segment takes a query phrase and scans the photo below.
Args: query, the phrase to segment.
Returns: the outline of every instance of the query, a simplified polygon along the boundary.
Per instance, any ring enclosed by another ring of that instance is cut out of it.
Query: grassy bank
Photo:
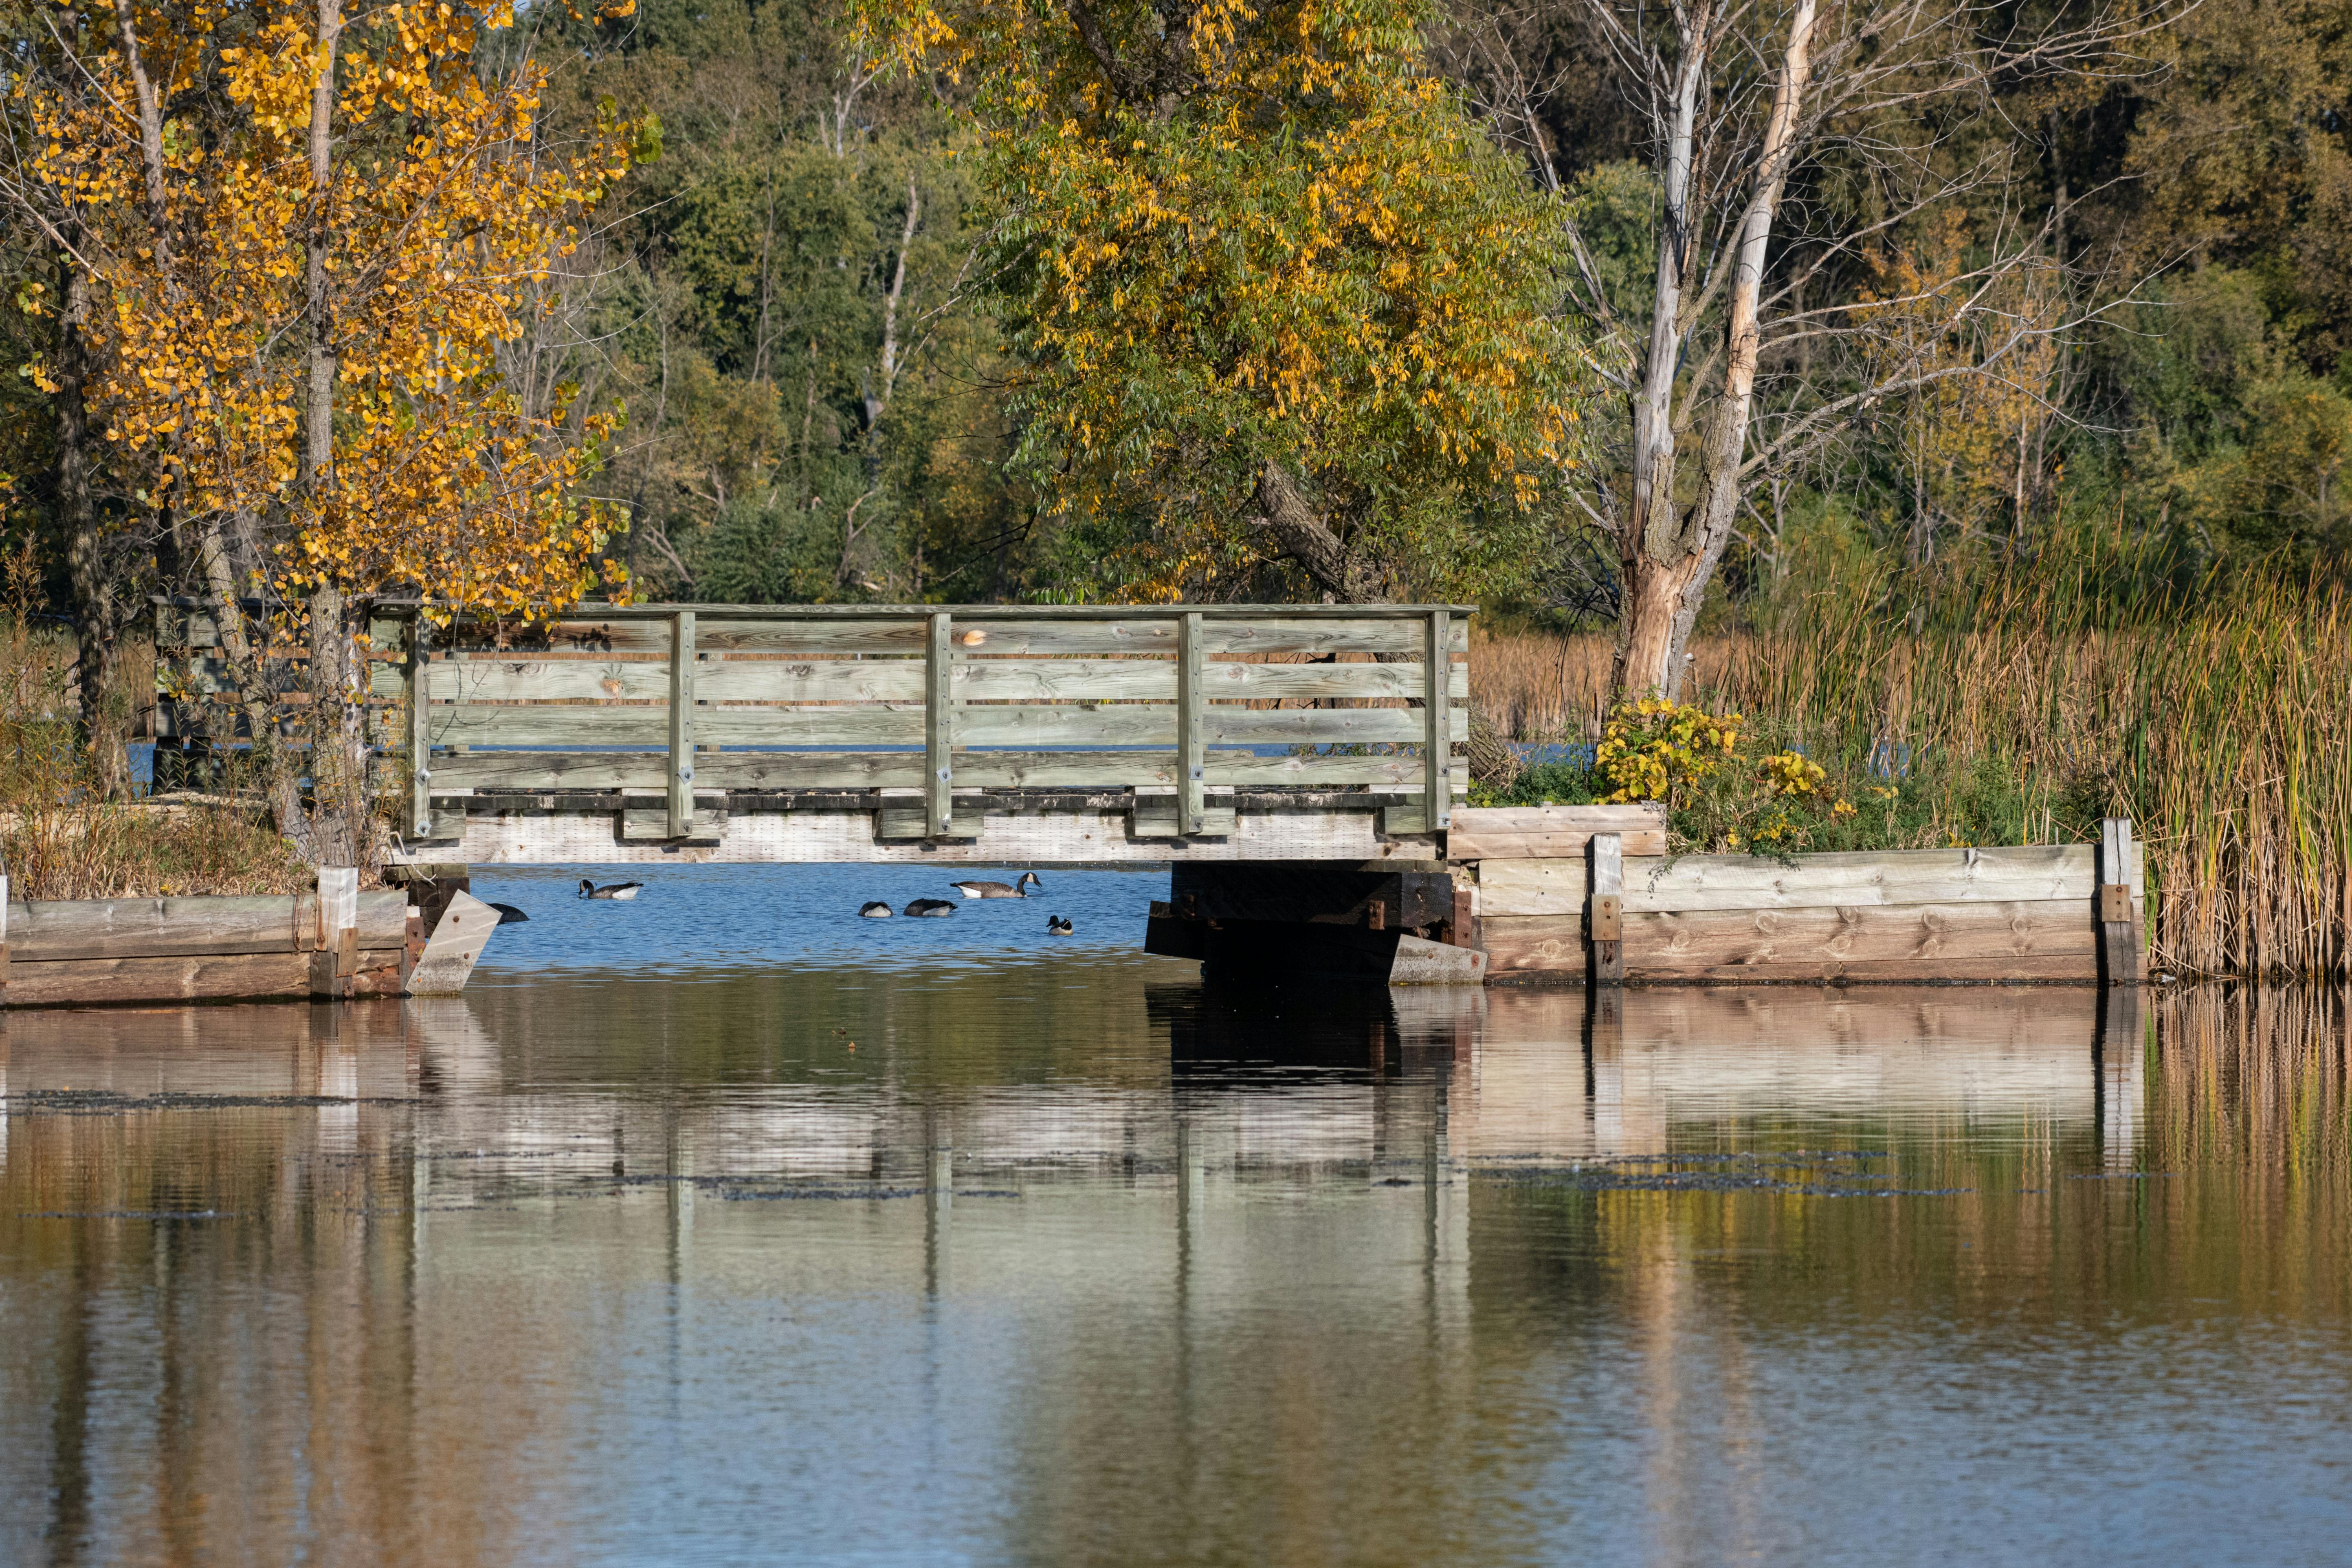
[[[1699,640],[1688,697],[1714,710],[1747,714],[1758,750],[1796,747],[1827,772],[1826,788],[1857,807],[1851,816],[1806,821],[1803,849],[2093,840],[2101,815],[2129,815],[2148,847],[2156,960],[2184,973],[2344,973],[2352,935],[2352,610],[2341,585],[2260,574],[2142,587],[2129,563],[2086,551],[2070,563],[1987,573],[1929,595],[1891,570],[1863,565],[1820,570],[1810,587],[1737,631]],[[1529,739],[1593,737],[1608,677],[1607,638],[1519,636],[1481,640],[1473,664],[1474,700],[1501,730]],[[1530,773],[1510,795],[1566,799],[1599,784],[1580,769]],[[1724,824],[1701,803],[1675,814],[1683,847],[1716,847]]]
[[[9,877],[9,897],[17,901],[172,895],[286,893],[312,888],[315,875],[270,825],[258,805],[235,795],[172,801],[101,798],[98,770],[75,732],[79,695],[71,687],[72,644],[59,629],[17,616],[0,628],[0,859]],[[152,679],[143,664],[127,660],[126,681]]]

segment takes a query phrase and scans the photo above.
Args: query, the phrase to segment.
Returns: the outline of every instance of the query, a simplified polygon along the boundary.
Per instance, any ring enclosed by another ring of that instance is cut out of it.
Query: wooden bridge
[[[1454,749],[1465,741],[1469,606],[582,606],[550,625],[433,624],[415,609],[380,609],[373,626],[374,741],[405,802],[394,859],[413,863],[623,862],[645,860],[1037,862],[1443,858],[1439,839],[1466,777]],[[158,639],[167,675],[160,735],[233,734],[216,637],[202,612],[166,609]]]

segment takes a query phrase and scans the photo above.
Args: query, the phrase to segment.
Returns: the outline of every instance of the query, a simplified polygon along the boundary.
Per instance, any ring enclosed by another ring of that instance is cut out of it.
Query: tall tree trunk
[[[72,256],[60,254],[58,267],[61,287],[56,358],[56,497],[59,522],[67,539],[68,574],[75,601],[81,741],[88,747],[100,793],[107,799],[119,798],[126,789],[128,770],[121,728],[110,703],[115,692],[118,660],[115,641],[118,616],[115,586],[106,563],[89,478],[86,391],[89,354],[85,331],[90,307],[89,281]]]
[[[1660,418],[1671,400],[1675,363],[1654,322],[1643,404],[1637,408],[1634,499],[1623,538],[1624,593],[1613,684],[1620,695],[1653,692],[1680,700],[1687,640],[1738,515],[1739,484],[1760,349],[1759,311],[1762,277],[1811,68],[1817,0],[1800,0],[1793,13],[1773,103],[1755,171],[1753,194],[1743,215],[1727,306],[1725,380],[1702,447],[1698,497],[1688,511],[1678,515],[1671,496],[1673,437],[1670,423]],[[1668,232],[1660,240],[1659,320],[1668,320],[1669,254],[1680,241],[1676,217],[1689,181],[1688,105],[1695,98],[1686,75],[1678,78],[1674,138],[1669,145]],[[1664,454],[1665,466],[1643,475],[1644,420],[1653,427],[1648,446]],[[1684,73],[1703,48],[1685,51]],[[1672,277],[1678,308],[1680,264]]]
[[[362,701],[351,605],[339,584],[323,581],[309,595],[310,656],[309,671],[310,763],[314,805],[310,851],[320,865],[364,865],[374,849],[367,787]],[[331,153],[337,52],[342,21],[339,0],[318,0],[318,68],[311,98],[308,151],[312,187],[306,247],[306,305],[309,382],[303,424],[306,445],[301,499],[311,519],[323,520],[335,503],[333,427],[335,382],[338,365],[330,276]]]

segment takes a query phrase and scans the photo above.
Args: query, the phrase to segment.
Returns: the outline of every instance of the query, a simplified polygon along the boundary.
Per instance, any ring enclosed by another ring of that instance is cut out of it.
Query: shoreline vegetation
[[[2185,976],[2277,977],[2347,973],[2352,921],[2352,609],[2341,583],[2249,567],[2181,585],[2148,586],[2123,553],[2087,551],[2073,561],[1993,571],[1906,602],[1916,587],[1884,569],[1819,567],[1802,597],[1696,637],[1685,694],[1696,708],[1745,716],[1744,754],[1797,752],[1823,770],[1818,798],[1852,804],[1852,815],[1800,812],[1772,844],[1727,843],[1771,803],[1727,815],[1720,790],[1688,789],[1669,803],[1675,851],[1879,849],[2094,841],[2103,815],[2128,815],[2148,854],[2151,964]],[[1591,742],[1601,738],[1612,639],[1483,629],[1473,643],[1473,700],[1498,739]],[[1483,797],[1508,803],[1601,799],[1611,782],[1574,761],[1524,768],[1487,760]]]

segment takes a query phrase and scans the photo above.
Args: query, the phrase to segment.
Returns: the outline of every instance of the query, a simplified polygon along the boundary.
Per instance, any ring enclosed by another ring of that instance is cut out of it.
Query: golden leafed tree
[[[385,594],[420,595],[436,606],[530,616],[574,600],[596,579],[617,515],[583,490],[612,419],[579,416],[568,388],[530,407],[501,378],[499,353],[525,330],[527,291],[573,249],[583,216],[628,165],[634,128],[607,115],[585,140],[551,147],[537,133],[545,72],[528,53],[501,74],[478,64],[484,33],[515,24],[510,6],[394,5],[345,15],[339,0],[269,1],[249,7],[115,0],[111,14],[57,35],[53,68],[18,78],[12,195],[45,231],[86,302],[79,339],[48,372],[51,386],[86,401],[93,456],[147,514],[142,521],[210,602],[282,829],[321,863],[355,863],[373,852],[366,795],[364,604]],[[298,709],[307,729],[313,803],[307,810],[296,784],[305,760],[274,740]],[[269,649],[306,641],[309,660],[299,679]]]

